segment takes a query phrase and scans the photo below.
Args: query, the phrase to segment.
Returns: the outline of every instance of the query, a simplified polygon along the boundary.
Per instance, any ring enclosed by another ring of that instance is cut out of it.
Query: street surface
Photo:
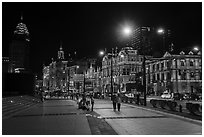
[[[116,112],[113,111],[111,101],[107,100],[96,100],[95,109],[93,110],[97,113],[109,123],[118,134],[123,135],[201,135],[202,133],[202,126],[201,122],[173,115],[166,113],[161,112],[143,108],[141,107],[128,104],[124,104],[122,103],[121,111],[120,112],[116,111]]]
[[[46,101],[40,104],[15,115],[15,116],[8,119],[2,120],[2,125],[3,135],[90,135],[91,133],[88,122],[86,117],[86,113],[85,113],[81,110],[77,110],[76,102],[71,100],[49,100],[51,101]]]
[[[12,117],[2,120],[2,127],[3,135],[92,135],[113,135],[117,134],[122,135],[202,135],[202,125],[201,121],[193,120],[170,114],[153,110],[146,108],[129,104],[122,103],[121,109],[120,113],[119,111],[114,112],[112,108],[112,102],[109,100],[103,100],[95,99],[94,112],[89,112],[78,109],[77,104],[75,100],[48,100],[22,112],[18,113]]]

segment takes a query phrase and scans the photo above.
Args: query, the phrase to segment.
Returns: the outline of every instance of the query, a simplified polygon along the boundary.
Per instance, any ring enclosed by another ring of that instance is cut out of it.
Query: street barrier
[[[188,103],[186,103],[186,107],[189,112],[194,115],[198,115],[200,113],[199,108],[200,108],[200,104]]]
[[[160,108],[164,109],[168,108],[172,111],[176,111],[177,103],[178,102],[167,100],[161,100],[151,99],[150,101],[150,105],[151,103],[153,107],[156,108],[160,107]]]

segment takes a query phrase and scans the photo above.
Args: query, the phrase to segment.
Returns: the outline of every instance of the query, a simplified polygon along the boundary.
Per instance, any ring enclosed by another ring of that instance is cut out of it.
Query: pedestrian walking
[[[79,98],[78,94],[76,94],[76,100],[80,99]]]
[[[94,99],[92,95],[91,97],[91,111],[93,111],[94,103]]]
[[[117,105],[118,111],[120,111],[121,103],[122,102],[120,94],[118,94],[117,101]]]
[[[113,94],[112,96],[113,108],[115,112],[116,110],[116,106],[117,100],[116,95]]]
[[[44,96],[42,91],[41,94],[41,102],[44,102]]]

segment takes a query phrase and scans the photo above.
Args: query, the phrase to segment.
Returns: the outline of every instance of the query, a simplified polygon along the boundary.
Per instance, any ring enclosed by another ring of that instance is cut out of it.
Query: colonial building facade
[[[63,52],[62,47],[60,47],[60,50],[58,52],[58,57],[56,61],[55,62],[53,58],[52,61],[48,66],[44,66],[43,69],[43,86],[46,90],[53,91],[59,90],[66,91],[67,89],[68,74],[67,67],[67,61],[64,60],[64,50]]]
[[[186,93],[201,92],[202,78],[202,73],[201,52],[196,53],[196,54],[191,51],[188,53],[184,53],[183,51],[178,55],[174,55],[167,52],[165,54],[162,58],[152,58],[146,65],[146,71],[147,89],[150,93],[151,92],[153,91],[156,95],[160,95],[163,91],[167,89],[171,92],[176,93]]]
[[[61,46],[58,52],[58,57],[56,61],[55,62],[53,58],[52,61],[48,66],[43,66],[43,86],[44,90],[46,90],[50,92],[53,92],[59,90],[63,92],[73,92],[71,93],[78,92],[83,92],[84,76],[86,68],[87,63],[84,61],[79,61],[75,63],[72,62],[74,61],[66,61],[64,57],[64,52]]]
[[[153,94],[158,95],[162,94],[166,90],[172,93],[186,93],[201,92],[202,80],[202,73],[201,52],[194,53],[192,50],[188,53],[184,53],[183,50],[180,54],[176,55],[166,52],[163,57],[159,58],[154,58],[151,56],[146,56],[146,60],[145,64],[146,68],[146,88],[147,94]],[[105,55],[102,61],[102,66],[101,75],[97,78],[101,78],[101,84],[102,92],[108,94],[111,92],[111,76],[112,80],[114,92],[130,93],[134,94],[138,92],[143,92],[141,87],[143,84],[142,64],[143,60],[143,55],[137,54],[137,51],[130,47],[125,47],[118,53],[113,53]]]
[[[136,94],[138,92],[142,93],[143,91],[142,87],[143,83],[143,62],[144,56],[138,54],[136,50],[130,47],[121,48],[123,49],[119,52],[108,53],[103,57],[102,62],[102,68],[97,67],[91,64],[88,69],[88,64],[77,64],[69,66],[69,62],[64,60],[64,53],[61,46],[58,52],[58,58],[56,61],[52,60],[52,62],[47,66],[43,66],[43,85],[44,89],[51,91],[60,90],[64,92],[70,91],[71,92],[84,92],[84,90],[87,92],[100,92],[105,95],[111,94],[111,77],[112,79],[113,89],[116,94],[116,92]],[[172,93],[186,93],[201,92],[202,82],[202,73],[201,52],[195,53],[191,51],[188,53],[184,53],[183,51],[177,55],[166,52],[163,57],[159,58],[154,58],[151,56],[146,56],[145,66],[146,72],[146,90],[148,94],[160,95],[166,90]]]
[[[138,54],[137,55],[137,50],[135,50],[131,47],[125,47],[118,53],[113,53],[105,55],[102,61],[102,92],[106,93],[106,94],[111,92],[111,77],[113,78],[112,80],[113,82],[114,92],[120,92],[127,93],[132,92],[136,92],[137,82],[136,84],[137,77],[138,79],[137,74],[138,74],[142,72],[142,68],[143,56]]]

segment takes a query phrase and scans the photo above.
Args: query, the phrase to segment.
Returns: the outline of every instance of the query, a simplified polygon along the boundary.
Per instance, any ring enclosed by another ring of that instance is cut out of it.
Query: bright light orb
[[[157,32],[161,34],[165,33],[164,32],[164,29],[158,29],[158,31]]]
[[[131,28],[129,27],[125,27],[123,30],[124,35],[126,35],[127,36],[131,34]]]
[[[194,51],[198,51],[199,50],[198,47],[194,47],[194,49],[193,47]]]
[[[104,55],[104,51],[100,51],[99,53],[101,57],[102,56]]]
[[[124,58],[124,55],[122,53],[121,58]]]

